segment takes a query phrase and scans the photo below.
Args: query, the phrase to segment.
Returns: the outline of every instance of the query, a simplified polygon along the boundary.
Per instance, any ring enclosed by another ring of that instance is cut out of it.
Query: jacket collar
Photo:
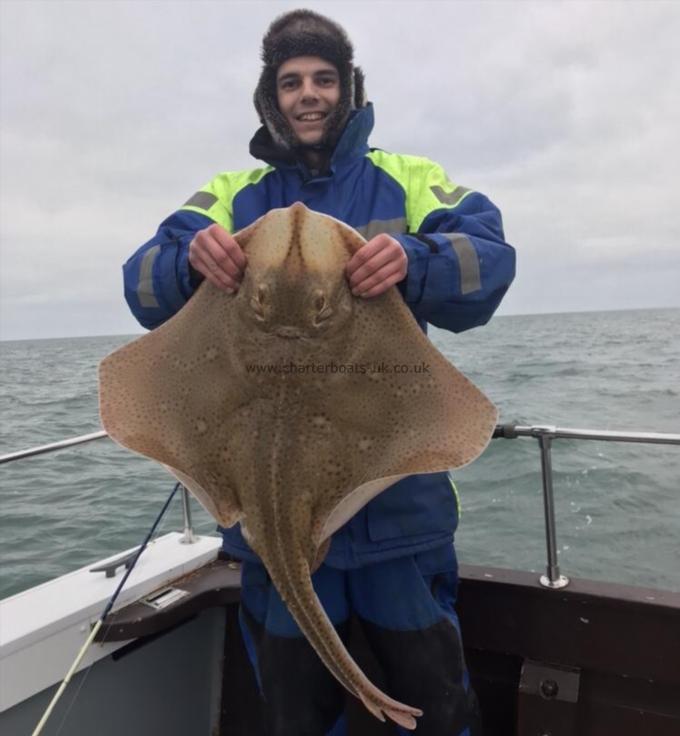
[[[369,149],[368,138],[374,126],[374,117],[372,103],[368,103],[364,108],[352,111],[344,129],[332,153],[330,163],[330,172],[334,173],[338,165],[346,164],[353,159],[363,157]],[[298,157],[294,151],[286,150],[276,145],[266,127],[262,126],[257,130],[250,143],[250,152],[252,156],[276,168],[300,169],[306,178],[310,178],[310,173],[305,165]]]

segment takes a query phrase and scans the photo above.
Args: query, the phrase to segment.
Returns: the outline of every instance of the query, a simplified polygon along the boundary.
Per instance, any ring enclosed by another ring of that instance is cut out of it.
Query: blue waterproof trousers
[[[357,617],[369,644],[385,673],[387,693],[399,701],[422,709],[425,713],[418,720],[418,736],[476,736],[480,731],[478,709],[465,667],[458,620],[454,609],[457,587],[457,565],[453,544],[432,551],[376,563],[356,569],[344,570],[322,565],[313,576],[314,587],[326,612],[346,644],[348,639],[350,613]],[[243,638],[264,699],[265,718],[268,736],[345,736],[345,690],[326,669],[293,620],[261,564],[244,561],[242,569],[242,591],[240,617]],[[410,734],[395,725],[395,734]]]

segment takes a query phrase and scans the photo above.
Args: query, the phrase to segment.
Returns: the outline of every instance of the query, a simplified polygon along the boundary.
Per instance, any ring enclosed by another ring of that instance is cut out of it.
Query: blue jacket
[[[313,210],[330,215],[357,229],[368,239],[384,231],[399,240],[408,257],[408,275],[399,286],[403,298],[424,330],[427,322],[456,333],[488,322],[514,278],[515,257],[513,248],[505,242],[500,211],[482,194],[452,183],[441,167],[428,159],[391,153],[369,148],[367,140],[373,126],[373,110],[371,105],[352,113],[332,156],[329,173],[319,176],[308,170],[302,163],[274,149],[264,128],[251,141],[251,153],[268,165],[253,170],[221,173],[192,196],[181,208],[162,222],[155,236],[137,250],[124,266],[125,295],[132,312],[142,325],[152,330],[176,313],[196,290],[188,264],[188,247],[196,232],[215,222],[236,233],[270,210],[300,201]],[[458,519],[457,501],[447,473],[407,477],[375,498],[334,535],[326,563],[345,568],[429,549],[451,541]],[[244,541],[238,525],[224,532],[224,549],[241,558],[257,560]]]

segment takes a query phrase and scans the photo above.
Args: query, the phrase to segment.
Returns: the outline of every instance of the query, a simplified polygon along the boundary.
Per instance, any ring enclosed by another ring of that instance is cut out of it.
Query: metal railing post
[[[182,495],[182,503],[184,526],[184,535],[180,541],[183,544],[194,544],[197,540],[193,531],[189,492],[183,484],[181,487]]]
[[[563,588],[569,584],[569,579],[565,576],[560,574],[557,552],[555,515],[552,473],[551,448],[553,438],[555,434],[555,429],[551,427],[536,427],[536,435],[540,445],[541,455],[542,483],[546,534],[547,566],[547,574],[540,577],[539,581],[542,586],[553,589]]]

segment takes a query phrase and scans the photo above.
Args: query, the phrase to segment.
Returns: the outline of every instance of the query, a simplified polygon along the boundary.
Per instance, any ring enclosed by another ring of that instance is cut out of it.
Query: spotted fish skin
[[[324,409],[324,382],[305,385],[304,375],[282,373],[275,391],[270,395],[268,409],[261,408],[253,418],[254,440],[247,453],[241,447],[241,454],[252,469],[249,485],[239,493],[243,515],[241,521],[244,536],[265,565],[274,584],[297,624],[329,670],[350,693],[362,699],[376,716],[384,720],[383,712],[407,728],[414,728],[421,711],[402,704],[383,693],[369,681],[348,652],[324,610],[313,588],[311,573],[320,547],[323,527],[315,510],[314,488],[322,482],[331,505],[338,504],[351,481],[351,468],[343,468],[334,449],[342,439]],[[292,344],[284,337],[285,342],[277,346],[278,365],[300,365],[302,357],[309,360],[314,350],[307,347],[301,357],[297,343]],[[306,429],[294,435],[290,433],[290,423]],[[313,440],[316,449],[312,457],[306,449]],[[264,352],[271,355],[275,347],[268,343]]]
[[[375,299],[353,298],[344,273],[348,260],[365,242],[358,233],[332,218],[314,213],[298,203],[287,209],[274,210],[235,236],[249,261],[238,293],[229,296],[206,281],[178,314],[161,327],[108,356],[100,365],[100,413],[105,430],[121,445],[160,462],[188,488],[221,525],[228,527],[240,521],[246,539],[262,560],[289,611],[330,672],[377,717],[413,730],[421,710],[395,701],[372,684],[349,655],[314,592],[311,575],[323,558],[331,535],[380,492],[407,475],[459,468],[475,459],[489,443],[498,415],[490,401],[440,354],[421,331],[395,287]],[[422,374],[375,371],[371,366],[404,364],[426,364],[429,370]],[[365,370],[347,370],[347,366],[365,366]]]

